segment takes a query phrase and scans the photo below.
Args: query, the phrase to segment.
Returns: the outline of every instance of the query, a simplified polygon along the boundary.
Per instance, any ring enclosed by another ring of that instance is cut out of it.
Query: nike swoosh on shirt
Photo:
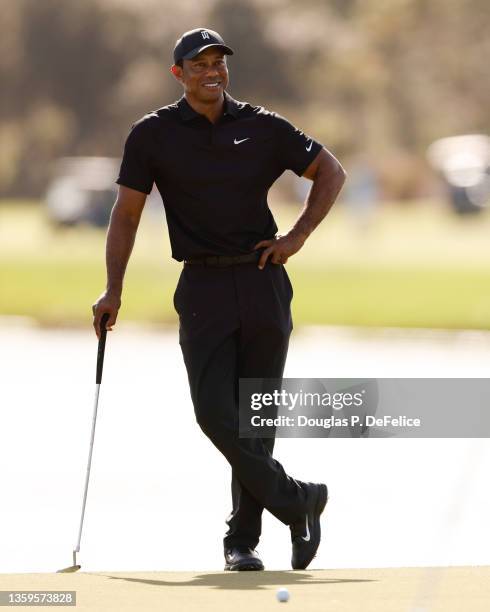
[[[246,141],[250,139],[250,137],[245,138],[240,140],[237,140],[235,137],[234,141],[235,146],[236,145]]]
[[[310,142],[309,147],[307,144],[306,149],[306,151],[309,151],[307,152],[311,151],[313,142],[311,139]]]
[[[307,542],[310,541],[310,535],[308,521],[308,515],[306,515],[306,536],[302,536],[302,539]]]

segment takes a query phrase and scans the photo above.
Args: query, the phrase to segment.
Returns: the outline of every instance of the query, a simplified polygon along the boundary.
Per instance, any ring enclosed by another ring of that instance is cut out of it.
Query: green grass
[[[296,326],[304,324],[490,329],[490,217],[487,213],[471,219],[458,219],[438,204],[429,202],[403,207],[386,205],[380,209],[368,230],[360,232],[344,208],[338,204],[298,254],[290,259],[287,266],[294,288],[293,313]],[[61,229],[50,226],[39,203],[2,202],[0,206],[0,314],[31,317],[43,324],[91,324],[91,306],[106,284],[104,262],[105,232],[87,227]],[[171,259],[163,215],[145,211],[133,254],[127,271],[120,318],[125,320],[177,323],[171,298],[182,266]],[[299,209],[289,206],[273,208],[282,232],[287,231]]]

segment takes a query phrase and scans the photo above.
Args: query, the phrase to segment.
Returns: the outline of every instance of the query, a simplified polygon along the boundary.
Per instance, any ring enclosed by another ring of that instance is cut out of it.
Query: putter
[[[77,544],[73,552],[73,565],[57,571],[57,573],[72,573],[77,571],[82,567],[77,562],[76,556],[80,549],[81,536],[85,511],[90,472],[97,414],[100,385],[101,384],[106,338],[107,335],[106,324],[109,318],[109,313],[104,313],[101,319],[101,332],[98,344],[98,348],[96,374],[96,385],[95,400],[92,424],[90,447],[89,451],[82,508]]]

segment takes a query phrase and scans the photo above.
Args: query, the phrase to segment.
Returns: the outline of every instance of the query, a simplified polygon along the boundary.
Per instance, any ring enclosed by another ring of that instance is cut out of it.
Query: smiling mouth
[[[210,89],[214,89],[220,86],[221,84],[221,82],[213,82],[211,83],[205,83],[202,85],[206,88]]]

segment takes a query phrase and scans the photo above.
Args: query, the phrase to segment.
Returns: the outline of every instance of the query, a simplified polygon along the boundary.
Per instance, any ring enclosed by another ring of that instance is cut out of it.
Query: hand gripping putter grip
[[[90,446],[87,465],[84,493],[83,497],[81,517],[77,543],[73,553],[73,565],[57,571],[59,573],[72,573],[77,571],[82,567],[77,562],[76,556],[80,549],[81,536],[85,511],[90,472],[97,414],[98,403],[100,386],[102,378],[103,365],[107,332],[106,325],[109,318],[109,313],[104,313],[100,322],[101,331],[98,344],[97,362],[96,373],[96,387],[94,408],[91,433]]]

